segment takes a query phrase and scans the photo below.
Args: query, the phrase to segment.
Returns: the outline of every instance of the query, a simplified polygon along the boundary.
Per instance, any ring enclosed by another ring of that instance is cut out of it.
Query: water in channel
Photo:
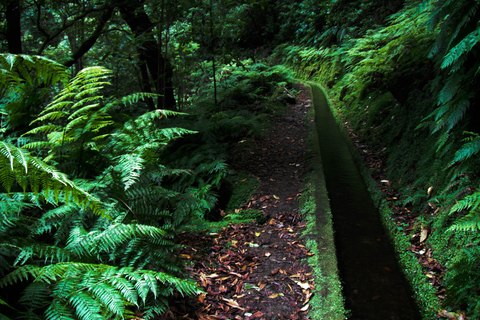
[[[319,140],[321,156],[325,173],[326,184],[332,211],[339,270],[342,281],[346,308],[351,311],[348,319],[377,320],[406,320],[421,319],[416,305],[412,297],[412,293],[403,275],[398,267],[394,250],[382,226],[378,212],[371,199],[370,195],[356,166],[346,143],[330,110],[324,94],[319,87],[312,85],[312,96],[315,109],[315,119]]]

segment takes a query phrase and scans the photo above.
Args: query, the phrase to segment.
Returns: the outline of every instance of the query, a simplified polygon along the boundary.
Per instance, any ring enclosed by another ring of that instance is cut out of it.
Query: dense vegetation
[[[246,136],[260,134],[268,113],[276,111],[290,97],[292,77],[281,64],[290,66],[299,76],[325,84],[341,118],[372,148],[383,150],[388,162],[388,177],[402,196],[396,204],[418,215],[415,228],[430,230],[426,244],[435,258],[446,268],[445,279],[440,279],[448,294],[441,307],[476,318],[480,317],[480,260],[479,237],[480,222],[478,93],[480,1],[345,1],[292,1],[250,0],[242,1],[144,0],[72,1],[5,0],[0,6],[0,118],[0,217],[1,316],[6,319],[61,319],[151,318],[164,311],[172,295],[194,295],[200,291],[192,280],[182,278],[182,263],[173,255],[175,234],[187,228],[203,226],[208,219],[219,219],[219,194],[226,190],[235,174],[228,169],[227,147]],[[434,295],[424,295],[430,285],[421,273],[423,288],[415,288],[426,318],[432,318],[440,301]],[[408,251],[403,258],[412,269],[412,253]]]

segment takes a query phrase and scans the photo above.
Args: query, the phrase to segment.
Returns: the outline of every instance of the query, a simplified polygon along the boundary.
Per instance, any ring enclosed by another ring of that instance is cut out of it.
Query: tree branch
[[[100,36],[106,24],[111,17],[115,8],[113,6],[106,9],[103,13],[98,22],[97,26],[94,31],[87,40],[83,42],[76,52],[73,53],[72,58],[63,64],[67,67],[69,67],[76,63],[77,60],[81,58],[84,54],[88,52],[95,43]]]

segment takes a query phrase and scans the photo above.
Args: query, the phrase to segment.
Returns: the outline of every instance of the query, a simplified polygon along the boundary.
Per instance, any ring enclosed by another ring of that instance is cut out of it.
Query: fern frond
[[[101,303],[85,292],[81,291],[71,296],[68,302],[75,309],[75,313],[80,319],[85,320],[104,320],[102,313],[102,307]]]
[[[46,319],[49,320],[76,320],[75,314],[73,309],[69,306],[63,303],[62,303],[58,300],[54,300],[49,306],[45,312]]]
[[[130,105],[138,103],[140,101],[144,101],[147,99],[153,99],[159,97],[159,95],[158,94],[143,92],[139,92],[141,93],[137,93],[131,94],[121,98],[120,101],[123,104],[127,106]]]
[[[20,183],[23,189],[27,187],[27,182],[36,194],[42,187],[46,193],[53,192],[57,198],[61,191],[67,199],[71,199],[83,208],[90,207],[98,213],[100,209],[100,201],[80,188],[64,174],[58,171],[41,160],[32,156],[25,150],[14,146],[3,141],[0,141],[0,176],[1,182],[5,189],[9,192],[15,180]],[[24,175],[28,175],[27,179],[23,179]]]
[[[1,288],[7,284],[14,284],[16,280],[24,280],[31,275],[34,279],[33,286],[29,291],[48,287],[53,288],[50,292],[49,306],[45,313],[48,319],[56,319],[55,316],[62,314],[65,319],[75,318],[84,319],[121,319],[129,313],[126,307],[133,305],[139,307],[146,304],[150,298],[164,300],[166,296],[172,295],[174,289],[184,295],[191,295],[201,293],[193,281],[180,279],[163,273],[147,270],[136,270],[130,267],[120,269],[115,267],[99,264],[72,263],[70,262],[46,266],[42,268],[27,266],[20,267],[0,280]],[[48,292],[42,292],[43,296]]]
[[[33,257],[43,259],[47,263],[50,259],[50,263],[65,262],[74,260],[78,257],[74,255],[71,252],[60,247],[50,245],[46,245],[41,243],[35,243],[23,249],[19,254],[13,265],[16,266],[25,264],[29,259]]]
[[[87,233],[78,228],[74,229],[65,249],[75,252],[80,255],[87,255],[92,252],[110,252],[114,250],[123,243],[126,243],[136,238],[145,239],[149,241],[156,241],[161,240],[169,236],[167,232],[159,228],[147,225],[133,224],[112,223],[106,230],[91,231]]]
[[[17,75],[21,75],[26,82],[34,82],[32,77],[36,76],[47,85],[52,85],[58,82],[66,82],[68,78],[68,71],[62,64],[42,56],[37,56],[9,54],[0,54],[0,64],[4,70],[12,74],[16,73]],[[35,71],[34,74],[30,71]],[[18,85],[18,81],[17,83],[14,85]]]
[[[454,305],[462,305],[466,306],[466,311],[469,317],[474,318],[478,318],[480,315],[480,300],[477,292],[480,281],[480,271],[479,267],[480,259],[480,252],[478,243],[470,247],[461,250],[452,264],[447,271],[445,284],[447,291],[447,303]]]
[[[42,282],[33,282],[26,287],[21,297],[18,302],[22,304],[26,305],[34,309],[41,309],[48,306],[49,297],[51,293],[50,289],[46,283]]]
[[[448,230],[448,231],[477,232],[480,230],[480,211],[476,210],[469,213],[463,217],[457,220]]]
[[[468,209],[471,211],[475,210],[479,207],[480,203],[480,192],[476,192],[466,197],[454,205],[450,210],[449,214],[451,214]]]
[[[455,153],[455,157],[454,158],[450,164],[450,166],[458,162],[466,161],[467,160],[471,158],[471,157],[480,153],[480,137],[478,134],[474,134],[469,138],[464,139],[470,142],[463,144],[461,148]]]
[[[141,152],[137,154],[127,154],[121,155],[118,159],[118,163],[117,167],[122,176],[122,181],[124,185],[124,189],[127,190],[137,181],[144,166],[145,160],[143,158]]]

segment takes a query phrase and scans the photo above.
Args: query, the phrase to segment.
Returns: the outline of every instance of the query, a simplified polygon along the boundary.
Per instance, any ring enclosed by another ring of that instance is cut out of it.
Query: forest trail
[[[304,120],[311,103],[307,88],[298,84],[299,94],[295,105],[291,105],[284,113],[274,116],[270,120],[274,123],[263,136],[252,141],[247,149],[234,148],[231,153],[230,166],[237,171],[246,171],[258,178],[261,184],[254,196],[240,209],[251,208],[260,209],[267,217],[267,221],[262,225],[231,225],[218,233],[196,235],[188,233],[181,234],[179,240],[183,247],[181,257],[189,261],[187,271],[190,277],[195,279],[206,293],[190,301],[180,298],[161,319],[236,319],[240,320],[257,319],[307,319],[310,299],[315,288],[311,270],[306,261],[307,257],[313,255],[306,248],[300,236],[305,225],[299,210],[299,197],[302,191],[302,178],[305,173],[307,129]]]

